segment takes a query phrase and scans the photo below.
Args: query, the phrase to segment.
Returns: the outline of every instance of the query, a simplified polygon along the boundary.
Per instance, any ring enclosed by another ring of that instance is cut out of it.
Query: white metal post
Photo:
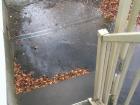
[[[103,93],[105,82],[106,75],[108,63],[110,54],[111,42],[109,42],[108,41],[107,46],[105,57],[104,64],[103,71],[102,75],[103,73],[102,80],[101,89],[100,98],[103,99]]]
[[[120,74],[118,74],[116,73],[114,78],[112,87],[111,91],[111,95],[115,95],[117,90],[118,85],[120,78]]]
[[[3,29],[4,31],[3,26],[3,15],[2,11],[3,13],[2,8],[2,0],[0,0],[0,72],[1,70],[0,77],[0,99],[1,97],[0,101],[0,105],[8,105],[7,102],[7,97],[6,82],[6,62],[5,55],[4,42]]]
[[[102,82],[102,78],[104,75],[103,73],[104,71],[103,72],[104,68],[103,70],[105,58],[106,51],[106,47],[107,43],[106,42],[102,42],[101,48],[100,59],[99,65],[100,64],[98,71],[99,69],[98,79],[98,83],[95,85],[98,85],[97,94],[98,98],[101,100],[100,94],[101,92],[101,87],[103,83]]]
[[[140,3],[140,0],[134,0],[133,3],[133,4],[129,17],[127,29],[126,31],[129,32],[131,32],[135,30],[136,23],[137,17],[139,13],[140,9],[140,5],[139,7]],[[125,59],[126,54],[129,46],[129,44],[125,44],[122,46],[122,50],[120,55],[121,59]],[[124,5],[126,5],[125,3]]]
[[[130,11],[131,3],[132,5],[132,0],[120,0],[118,12],[115,25],[115,32],[124,32],[126,30],[127,24],[127,19]],[[129,45],[130,44],[123,44],[121,48],[121,56],[120,54],[121,58],[125,58],[125,56],[127,52]]]
[[[128,96],[124,104],[125,105],[129,105],[130,102],[135,91],[139,83],[140,79],[140,71],[139,69],[136,73],[131,86]]]
[[[115,24],[115,30],[113,31],[118,32],[124,32],[126,28],[127,24],[127,20],[130,9],[130,6],[132,2],[132,0],[120,0],[119,5],[118,12]]]
[[[98,42],[97,51],[96,66],[96,70],[95,81],[94,85],[95,83],[94,87],[95,85],[94,90],[94,100],[95,100],[99,99],[100,101],[100,93],[102,81],[103,69],[105,56],[106,50],[106,45],[107,43],[106,42],[102,42],[102,37],[101,36],[105,35],[103,34],[108,34],[108,31],[104,29],[100,30],[99,29],[98,36]]]
[[[111,87],[114,75],[116,67],[119,54],[120,50],[119,51],[120,47],[119,49],[120,45],[119,44],[115,42],[115,44],[113,41],[111,48],[111,50],[109,60],[107,72],[105,81],[105,85],[103,95],[103,101],[105,104],[106,105],[108,104],[108,101],[110,94]]]
[[[101,43],[101,37],[102,36],[98,35],[98,40],[97,49],[96,62],[96,70],[95,74],[94,87],[94,95],[93,99],[95,100],[98,99],[97,92],[98,87],[95,85],[99,82],[97,81],[98,79],[99,70],[98,72],[99,67],[99,63],[100,59],[99,61],[100,57]]]

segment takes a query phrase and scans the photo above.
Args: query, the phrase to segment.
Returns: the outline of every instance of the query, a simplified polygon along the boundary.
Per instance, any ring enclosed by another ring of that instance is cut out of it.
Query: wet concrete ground
[[[50,87],[42,88],[38,89],[33,91],[32,92],[19,95],[18,96],[19,101],[19,105],[70,105],[87,99],[88,98],[93,96],[93,81],[95,73],[93,72],[90,73],[90,74],[80,77],[65,81],[62,82],[58,84],[49,86]],[[118,101],[118,105],[123,105],[128,93],[133,79],[136,72],[140,67],[139,65],[140,63],[140,45],[137,45],[135,49],[134,55],[132,58],[128,71],[123,87]],[[140,83],[135,93],[130,104],[131,105],[139,105],[140,101],[139,99],[140,95]],[[86,104],[86,103],[84,104],[89,105],[88,103]]]
[[[16,62],[21,64],[22,67],[25,72],[32,72],[32,74],[36,76],[45,75],[51,76],[57,73],[64,72],[68,71],[75,68],[86,68],[90,70],[90,71],[94,71],[95,67],[96,52],[97,34],[97,30],[101,28],[105,27],[105,23],[97,7],[94,3],[86,3],[79,1],[66,1],[53,3],[48,6],[48,4],[42,1],[35,3],[26,6],[22,8],[18,7],[9,9],[9,18],[10,22],[9,26],[10,32],[11,42],[14,54],[16,58]],[[93,78],[94,76],[92,72],[90,75],[83,76],[54,85],[45,88],[41,88],[31,92],[19,95],[18,96],[19,105],[70,105],[79,101],[85,100],[87,98],[92,96],[93,92]]]
[[[49,4],[42,1],[39,2],[35,3],[26,6],[22,8],[17,7],[15,8],[9,9],[9,15],[10,23],[8,29],[10,30],[11,42],[15,57],[17,62],[21,64],[23,69],[28,72],[32,71],[33,75],[43,75],[45,74],[49,76],[53,75],[57,73],[63,72],[79,67],[87,68],[91,71],[95,70],[96,49],[97,37],[97,30],[106,26],[104,21],[99,11],[98,10],[97,6],[90,3],[87,4],[80,1],[69,1],[53,2]],[[91,72],[91,74],[81,77],[75,78],[71,80],[65,81],[58,84],[54,85],[44,88],[38,89],[29,93],[18,95],[20,105],[69,105],[86,99],[93,96],[93,80],[94,76]],[[140,52],[138,47],[132,61],[133,62],[129,69],[129,72],[127,78],[128,79],[125,83],[119,100],[119,104],[122,105],[124,101],[128,91],[134,72],[139,65],[139,61],[138,57]],[[134,99],[131,103],[131,105],[139,105],[139,88],[138,88],[134,97]]]
[[[91,3],[87,3],[80,1],[74,1],[70,0],[70,1],[51,2],[45,1],[41,1],[26,6],[22,8],[17,7],[9,9],[10,31],[10,35],[12,39],[11,42],[12,42],[14,55],[16,59],[16,62],[21,64],[22,68],[25,72],[32,72],[32,74],[36,76],[45,75],[51,76],[57,73],[64,72],[71,70],[75,68],[86,68],[90,70],[90,71],[94,71],[95,67],[96,52],[97,34],[97,30],[103,28],[107,24],[104,20],[98,8],[97,7],[96,3],[92,2]]]

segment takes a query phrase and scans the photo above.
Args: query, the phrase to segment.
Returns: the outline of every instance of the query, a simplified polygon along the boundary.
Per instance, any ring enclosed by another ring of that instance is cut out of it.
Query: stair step
[[[92,73],[79,77],[75,78],[61,82],[57,84],[51,85],[47,87],[42,88],[34,90],[31,92],[18,95],[19,102],[20,104],[18,105],[70,105],[81,101],[93,96],[93,82],[94,72],[90,72]],[[84,105],[86,105],[85,103]]]

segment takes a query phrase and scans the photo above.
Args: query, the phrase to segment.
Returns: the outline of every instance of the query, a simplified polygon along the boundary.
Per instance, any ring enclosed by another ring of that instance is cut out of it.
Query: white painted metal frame
[[[130,9],[130,6],[132,2],[132,0],[120,0],[119,5],[117,16],[115,24],[115,28],[114,32],[124,32],[127,26],[127,22],[128,24],[127,20]]]
[[[6,82],[6,63],[5,54],[4,41],[3,30],[4,32],[3,25],[3,17],[2,4],[2,0],[0,0],[0,72],[1,70],[0,75],[0,105],[8,105],[7,102],[7,97]]]
[[[110,50],[111,49],[109,53],[109,57],[110,56],[107,64],[105,65],[104,66],[105,69],[106,67],[107,71],[105,79],[106,82],[104,84],[104,80],[103,83],[104,87],[103,92],[102,100],[105,104],[106,105],[108,104],[108,101],[110,96],[110,92],[112,85],[111,85],[113,81],[114,77],[114,75],[118,59],[120,51],[121,45],[120,43],[113,42],[112,44],[111,42],[111,46]],[[127,24],[127,20],[130,8],[130,6],[132,2],[132,0],[120,0],[119,7],[118,11],[119,11],[117,15],[115,26],[115,30],[113,31],[118,32],[124,32],[125,28],[126,30]]]
[[[105,104],[106,105],[108,104],[109,99],[110,95],[110,91],[112,86],[111,84],[112,84],[115,73],[115,71],[117,64],[118,59],[120,50],[120,44],[115,42],[115,44],[113,41],[111,48],[109,59],[107,71],[106,75],[106,79],[104,85],[105,83],[104,88],[103,101]]]
[[[121,33],[119,32],[123,32],[126,30],[129,32],[134,30],[136,22],[136,19],[138,15],[140,9],[139,4],[140,6],[140,0],[133,0],[133,6],[132,6],[128,22],[127,20],[129,13],[132,0],[120,0],[119,9],[115,25],[115,31],[116,33],[111,34],[103,33],[105,34],[101,33],[100,34],[101,30],[99,32],[100,35],[103,35],[102,37],[100,36],[98,40],[100,40],[100,43],[107,42],[106,45],[106,49],[104,49],[105,50],[109,47],[109,49],[101,54],[98,51],[102,51],[103,49],[97,48],[97,62],[98,60],[96,67],[96,74],[99,73],[100,72],[104,74],[99,74],[102,76],[101,78],[97,75],[95,75],[95,82],[94,97],[94,101],[101,101],[106,105],[108,105],[108,103],[110,96],[113,96],[113,105],[116,105],[123,83],[132,55],[133,54],[134,46],[133,44],[129,45],[128,43],[139,43],[140,41],[140,33],[133,32],[131,33]],[[120,70],[121,70],[119,74],[115,74],[115,72],[119,55],[121,59],[121,63]],[[100,58],[102,55],[103,54],[105,54],[105,59],[100,59]],[[100,81],[99,83],[101,84],[98,85],[97,86],[99,80]],[[103,70],[100,70],[100,68],[103,68]],[[101,88],[99,87],[100,85],[101,87]],[[98,92],[99,90],[100,92],[100,93]],[[121,48],[121,53],[120,51]],[[108,45],[109,42],[109,46]],[[110,44],[111,42],[111,46]],[[108,50],[108,54],[107,52]],[[105,53],[106,51],[106,55]],[[100,78],[100,80],[97,79],[99,79]]]
[[[119,32],[123,32],[126,30],[130,32],[131,31],[133,31],[136,23],[136,18],[138,15],[140,9],[139,4],[140,6],[140,1],[138,0],[134,0],[128,22],[127,20],[129,14],[131,3],[132,5],[132,0],[120,0],[119,9],[115,25],[115,32],[117,32],[112,34],[108,34],[108,32],[103,29],[99,31],[98,43],[97,52],[96,71],[94,89],[94,95],[93,100],[97,102],[102,102],[106,105],[108,105],[108,103],[110,96],[113,96],[113,105],[116,105],[123,83],[132,55],[133,54],[134,46],[133,44],[129,45],[128,43],[139,43],[140,41],[140,33],[134,33],[136,32],[128,33],[121,33]],[[122,65],[120,67],[121,72],[115,76],[115,72],[119,56],[120,56]],[[121,48],[121,52],[120,54],[120,50]]]
[[[99,70],[97,71],[96,71],[95,80],[96,88],[95,86],[94,95],[94,100],[96,100],[100,99],[100,95],[101,89],[102,85],[101,87],[102,83],[102,78],[104,74],[103,73],[103,69],[105,56],[106,51],[105,53],[106,49],[106,42],[103,42],[101,38],[102,35],[107,34],[108,34],[108,31],[104,29],[100,30],[99,29],[98,36],[98,44],[97,48],[98,46],[97,50],[97,54],[96,63],[97,61],[96,66],[96,70]]]
[[[127,72],[130,61],[133,54],[134,49],[134,45],[131,45],[131,46],[127,43],[125,44],[123,44],[122,47],[120,55],[121,60],[121,64],[122,64],[120,67],[120,71],[119,76],[120,74],[120,81],[119,79],[117,90],[115,94],[113,95],[115,96],[113,101],[113,105],[116,105],[117,103],[118,98],[123,84],[125,77],[125,76]],[[140,0],[133,0],[133,5],[131,9],[130,15],[128,14],[129,16],[128,25],[126,29],[126,31],[130,32],[133,31],[134,31],[136,23],[136,20],[139,13],[140,8],[139,4],[140,6]],[[126,4],[121,4],[124,5],[124,9],[126,5]],[[133,38],[135,37],[133,36],[132,36]],[[136,39],[137,38],[133,39],[136,40]]]
[[[140,43],[140,32],[126,32],[124,33],[119,33],[105,34],[103,37],[103,41],[112,42],[126,43]]]
[[[96,83],[95,86],[96,92],[94,92],[94,96],[93,101],[96,103],[102,103],[106,105],[108,105],[108,101],[111,94],[111,90],[113,94],[114,93],[118,92],[118,87],[121,89],[125,76],[127,72],[128,67],[132,56],[133,55],[134,43],[140,43],[140,32],[122,33],[117,33],[109,34],[106,29],[103,29],[99,30],[98,44],[97,57],[97,62],[100,63],[95,66],[97,66],[95,78]],[[123,63],[122,70],[121,74],[115,74],[115,69],[117,64],[118,58],[118,54],[117,56],[113,54],[119,53],[118,52],[118,50],[115,46],[116,49],[111,49],[110,56],[108,56],[107,46],[110,42],[114,43],[117,45],[120,43],[129,43],[128,53],[127,51],[126,57]],[[129,91],[133,91],[129,93],[132,93],[133,93],[135,89],[138,84],[138,75],[137,78],[137,82],[135,82],[135,84],[132,88],[134,89]],[[103,71],[105,66],[106,69],[105,60],[107,54],[108,69],[104,71]],[[104,94],[101,93],[102,91],[102,85],[100,84],[104,84]],[[130,98],[132,97],[132,94],[129,96],[128,96],[129,98],[127,102],[127,103],[130,102]],[[113,77],[115,82],[113,86],[112,88],[113,79]],[[115,104],[117,104],[117,101],[114,101]],[[105,79],[106,77],[106,81]],[[101,87],[99,87],[100,85]],[[99,51],[101,52],[98,52]]]

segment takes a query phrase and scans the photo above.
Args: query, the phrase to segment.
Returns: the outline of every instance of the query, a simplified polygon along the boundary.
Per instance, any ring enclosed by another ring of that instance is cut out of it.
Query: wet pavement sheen
[[[97,30],[104,27],[105,23],[98,8],[92,4],[87,4],[80,1],[69,1],[53,2],[48,6],[48,1],[42,1],[28,5],[20,10],[19,12],[20,19],[16,21],[16,23],[20,22],[20,24],[16,24],[16,27],[21,27],[16,29],[16,34],[14,30],[10,30],[11,33],[13,49],[15,58],[16,58],[16,62],[21,64],[22,68],[25,72],[32,72],[32,74],[36,76],[45,75],[51,76],[58,73],[67,71],[71,70],[75,68],[86,68],[90,70],[88,71],[93,71],[95,68],[96,51],[97,35]],[[12,15],[11,18],[15,18]]]
[[[68,71],[75,68],[80,67],[89,69],[91,71],[95,70],[96,51],[97,37],[97,30],[101,28],[105,27],[105,23],[97,7],[93,4],[88,3],[88,4],[84,3],[80,1],[71,1],[73,0],[65,1],[60,1],[62,2],[57,1],[48,3],[46,0],[34,3],[33,3],[17,10],[13,9],[9,9],[10,29],[10,35],[12,39],[11,42],[16,60],[16,62],[20,63],[24,71],[32,71],[33,75],[38,76],[46,74],[46,75],[51,76],[57,73],[64,72]],[[84,76],[65,81],[58,84],[49,86],[45,88],[41,88],[33,91],[29,93],[18,95],[20,105],[69,105],[86,99],[93,96],[93,85],[94,71],[91,74]],[[139,59],[137,58],[140,52],[140,47],[138,47],[135,53],[130,66],[123,89],[119,100],[119,105],[122,105],[127,95],[131,81],[133,77],[134,72],[136,71],[139,66]],[[139,86],[130,105],[139,105]]]

